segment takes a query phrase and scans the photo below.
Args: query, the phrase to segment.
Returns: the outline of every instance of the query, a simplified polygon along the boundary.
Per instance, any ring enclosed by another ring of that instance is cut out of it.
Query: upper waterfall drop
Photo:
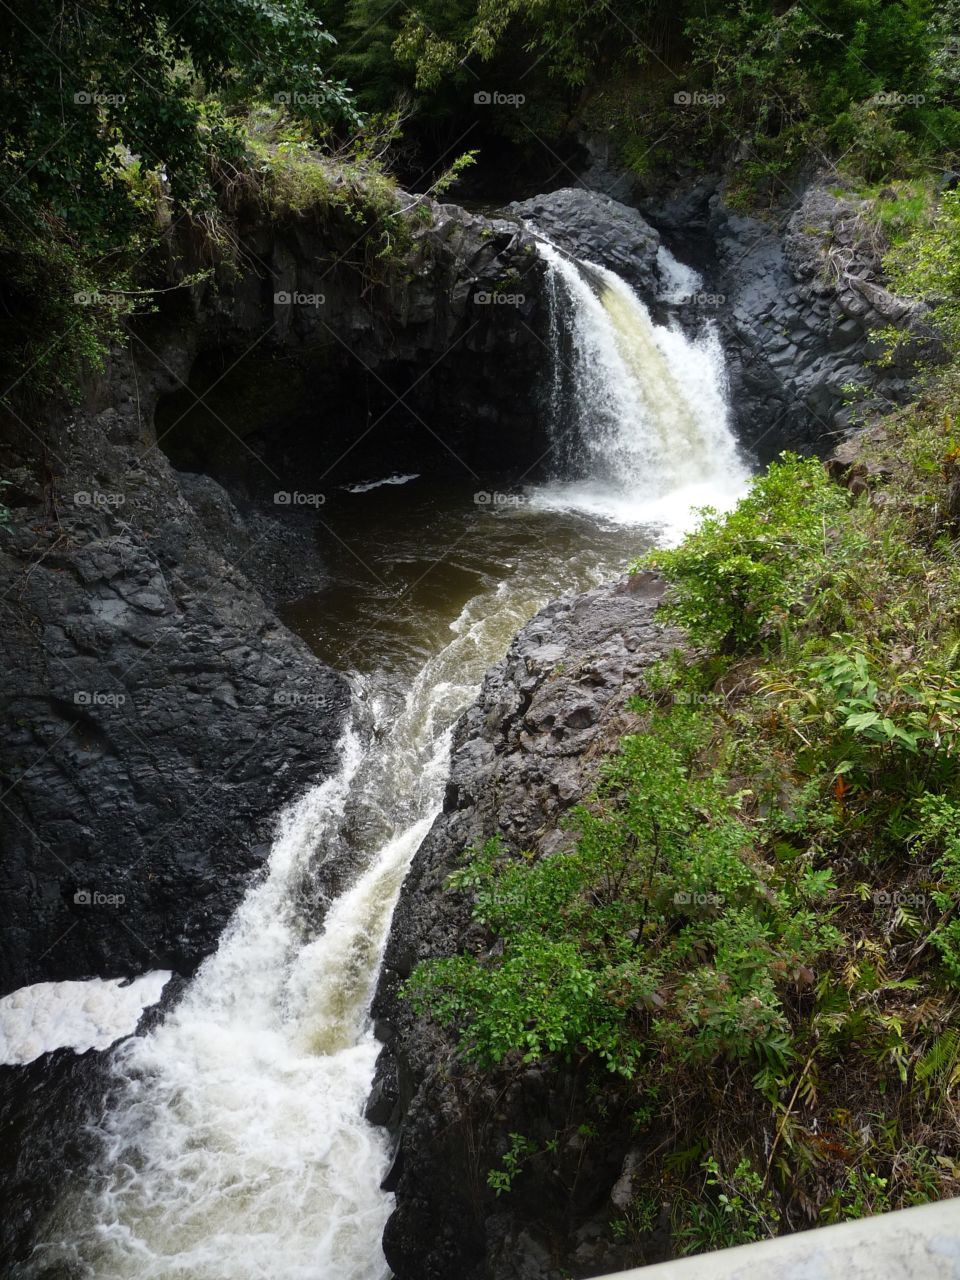
[[[708,325],[694,341],[678,328],[656,325],[646,307],[620,275],[598,264],[575,261],[541,238],[538,247],[551,272],[550,305],[554,356],[551,413],[555,454],[566,476],[536,489],[530,498],[535,506],[574,509],[622,523],[660,525],[665,539],[680,537],[701,505],[728,509],[744,491],[748,477],[729,424],[721,346],[714,330]],[[696,286],[698,276],[677,262],[671,283]]]

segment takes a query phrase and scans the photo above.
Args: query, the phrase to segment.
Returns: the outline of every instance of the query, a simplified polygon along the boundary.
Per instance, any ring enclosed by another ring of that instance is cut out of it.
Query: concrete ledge
[[[623,1272],[599,1280],[960,1280],[960,1197],[838,1225],[814,1229],[779,1238]]]

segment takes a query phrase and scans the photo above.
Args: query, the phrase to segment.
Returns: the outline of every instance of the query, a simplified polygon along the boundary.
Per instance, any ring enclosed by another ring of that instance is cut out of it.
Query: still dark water
[[[502,654],[515,631],[542,605],[563,593],[584,589],[624,572],[632,559],[652,544],[651,530],[546,507],[538,490],[475,491],[470,485],[416,478],[401,484],[384,484],[360,492],[334,491],[319,512],[317,525],[330,582],[323,589],[282,609],[283,619],[319,656],[339,670],[406,683],[430,655],[447,646],[456,633],[477,629],[479,650],[487,663]]]

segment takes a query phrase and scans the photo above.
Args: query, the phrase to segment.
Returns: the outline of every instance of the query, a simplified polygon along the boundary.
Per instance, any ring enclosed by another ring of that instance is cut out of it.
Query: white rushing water
[[[702,278],[696,270],[678,260],[668,248],[662,244],[658,247],[657,258],[657,266],[661,283],[657,298],[667,303],[678,304],[689,301],[702,286]]]
[[[378,1050],[368,1013],[396,897],[411,859],[441,807],[453,723],[474,696],[485,669],[502,655],[515,631],[546,601],[622,571],[629,534],[571,549],[549,541],[546,511],[572,509],[628,526],[655,521],[664,535],[688,519],[693,501],[731,501],[745,480],[727,424],[718,346],[708,333],[697,341],[657,325],[622,280],[599,267],[577,267],[548,246],[543,251],[554,272],[556,343],[569,339],[578,479],[537,488],[528,502],[504,511],[475,507],[469,519],[495,521],[478,535],[506,548],[513,527],[528,555],[497,559],[497,577],[478,575],[478,587],[454,619],[423,623],[421,666],[398,683],[396,654],[383,653],[379,672],[354,675],[355,714],[341,744],[339,773],[311,790],[282,816],[266,869],[249,891],[218,946],[163,1024],[113,1050],[115,1092],[99,1127],[103,1155],[86,1184],[70,1191],[41,1232],[37,1264],[66,1262],[94,1280],[382,1280],[386,1272],[379,1240],[393,1201],[379,1186],[388,1160],[387,1137],[362,1119]],[[456,542],[438,550],[439,560],[449,560]],[[414,477],[403,475],[380,482],[398,486]],[[556,407],[566,393],[558,377]]]
[[[167,971],[152,971],[129,981],[121,979],[95,979],[34,984],[20,989],[0,1000],[0,1065],[24,1065],[57,1048],[68,1048],[78,1053],[93,1049],[106,1049],[120,1039],[133,1033],[144,1010],[158,1001],[171,973]]]
[[[744,492],[748,476],[730,428],[721,345],[709,324],[695,340],[678,327],[655,325],[648,310],[621,276],[597,264],[576,263],[545,241],[539,250],[554,272],[552,331],[570,334],[565,348],[558,339],[552,394],[557,453],[562,462],[563,478],[535,490],[533,502],[548,509],[575,510],[621,523],[658,525],[663,540],[676,540],[693,522],[696,509],[705,505],[728,510]],[[666,293],[688,293],[700,277],[671,257]]]
[[[393,906],[410,861],[441,806],[452,724],[473,697],[483,672],[528,617],[563,588],[562,574],[546,559],[511,582],[474,596],[448,627],[449,642],[425,663],[400,701],[384,699],[357,676],[355,724],[341,742],[339,774],[313,789],[283,816],[264,877],[250,890],[212,957],[204,963],[181,1002],[155,1031],[126,1041],[113,1056],[119,1093],[100,1125],[104,1157],[90,1184],[67,1196],[44,1231],[36,1262],[67,1261],[95,1280],[380,1280],[386,1273],[379,1242],[393,1199],[379,1188],[388,1158],[386,1134],[362,1119],[378,1050],[368,1013]],[[361,863],[352,883],[331,903],[319,933],[310,928],[325,868],[343,858]]]

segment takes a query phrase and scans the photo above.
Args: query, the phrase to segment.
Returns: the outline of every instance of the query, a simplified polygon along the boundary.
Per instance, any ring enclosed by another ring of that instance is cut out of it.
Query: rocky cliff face
[[[115,406],[81,415],[45,440],[39,468],[26,457],[8,475],[14,478],[12,525],[3,536],[0,564],[6,591],[0,625],[9,724],[0,760],[5,792],[6,840],[1,884],[6,919],[2,977],[4,990],[39,980],[97,975],[120,976],[162,966],[188,971],[213,947],[251,872],[266,853],[277,807],[310,779],[331,771],[348,694],[345,684],[279,623],[243,568],[257,553],[256,538],[242,530],[230,551],[211,542],[150,430],[151,393],[141,380],[139,406],[134,394],[135,370],[118,362],[110,387]]]
[[[467,901],[443,888],[465,849],[499,832],[512,852],[552,853],[568,839],[560,823],[565,812],[589,795],[597,761],[635,722],[624,703],[643,686],[644,670],[679,644],[679,636],[654,618],[663,583],[653,575],[639,576],[550,604],[517,635],[505,659],[487,675],[481,693],[456,730],[445,808],[417,854],[397,907],[374,1011],[384,1046],[369,1109],[370,1118],[390,1125],[398,1135],[398,1154],[388,1184],[396,1190],[397,1206],[384,1235],[385,1253],[398,1280],[447,1280],[455,1274],[477,1280],[558,1280],[567,1274],[593,1275],[626,1261],[609,1233],[610,1199],[622,1174],[629,1143],[614,1113],[600,1121],[608,1084],[554,1062],[544,1069],[512,1064],[485,1081],[457,1062],[450,1039],[430,1023],[415,1017],[397,992],[419,959],[488,947],[490,939],[470,921]],[[512,1132],[521,1132],[539,1148],[527,1181],[519,1179],[510,1195],[499,1201],[486,1184],[486,1172],[500,1162]],[[570,1125],[570,1115],[597,1117],[597,1128],[590,1139]]]
[[[180,469],[205,471],[227,480],[232,491],[271,494],[275,490],[383,468],[431,470],[515,466],[518,473],[536,461],[545,447],[540,407],[547,316],[543,303],[543,269],[532,238],[514,222],[478,217],[456,207],[413,202],[411,243],[400,256],[383,261],[367,247],[367,237],[353,222],[313,212],[271,221],[259,207],[237,213],[240,247],[236,262],[226,264],[164,317],[166,332],[186,333],[191,371],[182,387],[161,404],[158,419],[166,448]],[[178,270],[183,273],[203,267],[204,252],[187,243],[177,249]],[[143,347],[140,355],[160,367],[171,362],[161,347],[157,359]]]
[[[272,502],[275,491],[321,491],[332,457],[347,453],[370,430],[369,416],[342,408],[357,369],[375,370],[384,400],[402,394],[417,425],[419,457],[481,459],[508,426],[519,453],[540,447],[532,413],[539,263],[519,228],[439,206],[419,229],[402,271],[376,286],[349,257],[346,231],[300,217],[268,227],[239,216],[237,260],[218,269],[220,279],[179,294],[138,329],[81,411],[3,422],[3,467],[12,521],[0,534],[0,650],[6,671],[7,734],[0,752],[6,843],[0,879],[7,944],[0,962],[0,992],[43,979],[128,974],[159,966],[187,972],[209,951],[269,844],[274,817],[286,798],[332,768],[349,690],[271,612],[275,601],[323,572],[310,517]],[[248,370],[225,417],[192,377],[214,350],[223,367]],[[303,399],[309,430],[283,432],[290,383]],[[392,390],[385,369],[423,383],[411,391]],[[301,359],[298,377],[269,357],[280,351]],[[191,461],[212,474],[183,474],[169,458]],[[219,469],[244,507],[243,515],[214,477]],[[488,300],[510,280],[515,296],[509,304]],[[190,244],[181,245],[175,272],[190,270]],[[470,401],[469,387],[487,387],[483,411]],[[322,396],[334,386],[340,397],[327,413]],[[428,419],[430,397],[451,407]],[[250,395],[250,377],[265,394]]]

